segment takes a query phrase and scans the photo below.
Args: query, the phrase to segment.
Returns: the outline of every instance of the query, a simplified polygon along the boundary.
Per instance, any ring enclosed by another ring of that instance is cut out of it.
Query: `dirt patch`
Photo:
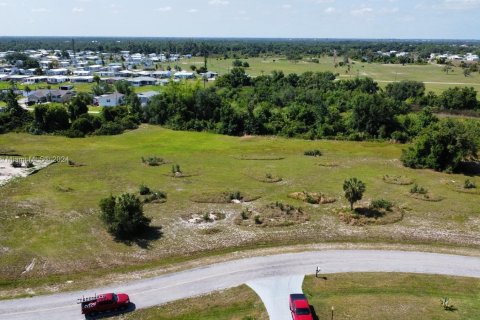
[[[433,202],[439,202],[445,199],[445,197],[438,196],[433,194],[429,192],[425,193],[409,193],[410,197],[412,197],[412,198],[424,201]]]
[[[212,192],[204,193],[192,196],[190,200],[197,203],[236,203],[251,202],[257,200],[262,196],[254,195],[249,193],[237,191],[224,191],[222,192]]]
[[[331,162],[320,162],[322,163],[318,163],[317,165],[323,167],[331,168],[338,167],[339,165],[335,163]]]
[[[210,211],[212,212],[200,212],[192,214],[182,216],[182,219],[190,224],[206,224],[213,223],[220,220],[224,220],[226,218],[226,214],[222,212],[214,211]]]
[[[303,201],[307,203],[314,204],[326,204],[333,203],[337,200],[336,199],[332,197],[328,197],[325,195],[321,193],[311,192],[301,191],[303,192],[294,192],[288,195],[291,199],[292,198]]]
[[[400,208],[394,206],[390,210],[382,209],[375,209],[367,207],[362,207],[356,208],[352,211],[344,209],[339,212],[339,220],[349,225],[355,226],[376,225],[384,225],[393,224],[402,220],[404,216],[404,210]]]
[[[39,171],[40,170],[56,162],[52,160],[25,160],[22,158],[11,157],[13,158],[0,158],[0,187],[6,184],[10,181],[16,178],[24,178]],[[15,161],[15,167],[11,165]]]
[[[239,216],[234,220],[237,225],[247,226],[270,227],[274,227],[289,226],[303,223],[310,220],[310,216],[302,208],[293,206],[279,202],[275,202],[256,209],[246,209],[241,212]]]
[[[245,175],[257,181],[267,183],[275,183],[280,182],[284,179],[282,177],[269,173],[262,174],[256,173],[245,173]]]
[[[411,179],[405,176],[396,176],[384,175],[382,178],[382,180],[386,183],[390,184],[403,185],[410,185],[414,183],[415,182]]]

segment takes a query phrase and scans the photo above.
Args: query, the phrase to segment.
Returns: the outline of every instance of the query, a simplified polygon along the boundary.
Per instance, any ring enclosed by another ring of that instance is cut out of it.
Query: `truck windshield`
[[[300,308],[296,309],[297,316],[298,315],[306,315],[310,314],[310,309],[308,308]]]

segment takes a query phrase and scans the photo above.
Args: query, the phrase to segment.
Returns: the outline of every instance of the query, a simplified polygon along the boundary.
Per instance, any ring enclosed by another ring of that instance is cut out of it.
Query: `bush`
[[[410,193],[415,194],[420,194],[424,195],[428,193],[428,190],[426,188],[418,186],[417,184],[414,184],[412,188],[410,189]]]
[[[373,200],[370,205],[370,208],[373,209],[383,209],[389,211],[392,209],[393,205],[393,203],[387,200],[383,199],[379,199],[377,200]]]
[[[19,161],[14,160],[14,161],[11,162],[11,166],[14,168],[20,168],[22,167],[22,163]]]
[[[93,133],[96,135],[117,135],[123,133],[123,127],[119,124],[115,122],[104,122],[99,129],[98,129]]]
[[[81,138],[85,137],[85,134],[81,131],[74,129],[70,129],[63,132],[63,133],[66,137],[71,138]]]
[[[476,187],[476,186],[475,182],[468,179],[466,179],[464,183],[464,188],[467,189],[475,189]]]
[[[151,156],[146,158],[142,157],[142,159],[141,157],[142,163],[146,164],[145,163],[149,166],[159,166],[159,165],[164,163],[165,162],[163,158],[160,158],[155,156]]]
[[[322,155],[321,151],[317,149],[313,149],[315,150],[308,150],[304,152],[304,155],[307,156],[311,156],[315,157],[320,156]]]
[[[144,216],[142,203],[139,198],[132,194],[126,193],[116,197],[112,196],[102,199],[99,204],[101,211],[101,219],[106,224],[108,232],[110,233],[118,239],[130,239],[141,233],[149,226],[151,219]]]
[[[31,161],[27,161],[26,163],[26,167],[29,168],[33,168],[34,167],[34,163]]]
[[[167,198],[167,194],[165,192],[161,191],[155,191],[157,192],[152,192],[145,198],[144,202],[147,203],[153,202],[159,200],[164,200]]]
[[[147,195],[151,193],[151,191],[149,187],[145,185],[142,184],[139,188],[139,191],[140,195]]]
[[[243,197],[239,191],[235,191],[235,192],[230,193],[229,197],[231,201],[232,200],[242,200],[243,198]]]

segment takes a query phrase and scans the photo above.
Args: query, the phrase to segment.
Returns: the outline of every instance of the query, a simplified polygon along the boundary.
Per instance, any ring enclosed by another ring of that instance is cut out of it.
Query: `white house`
[[[47,70],[46,74],[52,76],[61,75],[67,75],[68,71],[66,68],[58,68],[57,69],[53,69]]]
[[[75,70],[74,72],[73,70],[73,75],[78,76],[90,76],[91,74],[91,72],[86,70]]]
[[[51,84],[55,84],[62,83],[69,81],[70,81],[70,78],[66,76],[58,75],[60,76],[52,76],[47,78],[47,82]]]
[[[140,99],[141,105],[142,107],[146,106],[151,99],[153,97],[160,94],[159,92],[155,91],[147,91],[149,92],[145,92],[137,94],[138,98]]]
[[[137,77],[129,79],[128,78],[128,82],[129,82],[134,86],[136,87],[150,85],[155,85],[157,84],[157,80],[156,78],[148,77]]]
[[[172,76],[172,72],[167,70],[168,71],[156,71],[152,73],[153,77],[157,78],[166,79],[171,77]]]
[[[30,85],[39,83],[43,82],[47,82],[47,77],[43,76],[33,76],[35,77],[30,77],[25,79],[24,82],[25,83]]]
[[[99,106],[106,107],[114,107],[118,106],[122,104],[124,99],[124,95],[120,93],[116,92],[115,93],[102,95],[95,98],[95,99]]]
[[[180,71],[175,73],[174,76],[175,79],[191,79],[195,78],[195,74],[192,72]]]
[[[94,81],[94,77],[92,76],[74,76],[70,78],[70,81],[73,83],[92,83]]]

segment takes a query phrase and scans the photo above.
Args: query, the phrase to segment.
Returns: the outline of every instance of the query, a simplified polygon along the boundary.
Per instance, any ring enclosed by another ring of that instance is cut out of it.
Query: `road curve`
[[[358,272],[396,272],[419,273],[463,276],[480,278],[480,257],[472,257],[433,253],[398,251],[366,250],[329,250],[327,251],[313,251],[248,258],[215,264],[147,279],[134,281],[128,283],[85,291],[69,292],[23,299],[0,301],[0,319],[18,320],[31,319],[42,320],[84,319],[80,314],[80,307],[76,303],[76,299],[82,296],[111,291],[128,293],[137,308],[144,308],[228,288],[235,287],[253,280],[277,276],[308,274],[314,274],[317,266],[325,273]]]

